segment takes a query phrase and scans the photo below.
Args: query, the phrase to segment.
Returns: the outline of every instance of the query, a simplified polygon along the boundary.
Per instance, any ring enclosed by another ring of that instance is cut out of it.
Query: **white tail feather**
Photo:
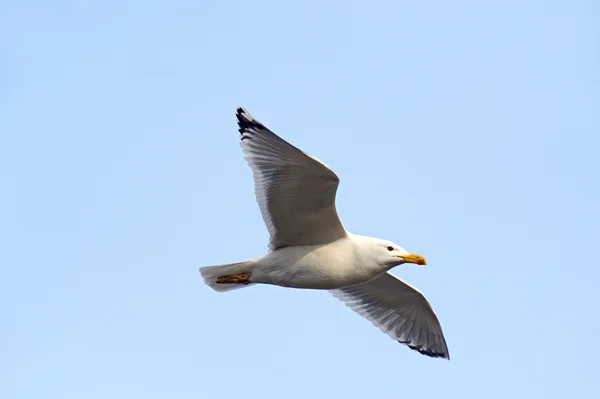
[[[223,292],[246,287],[253,285],[254,284],[217,284],[217,278],[226,275],[244,273],[251,273],[253,262],[250,261],[241,262],[215,266],[209,266],[200,268],[200,272],[206,284],[216,291]]]

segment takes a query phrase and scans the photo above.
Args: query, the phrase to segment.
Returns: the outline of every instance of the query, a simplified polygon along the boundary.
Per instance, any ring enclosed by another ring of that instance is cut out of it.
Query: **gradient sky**
[[[0,398],[94,399],[171,398],[598,398],[599,278],[600,174],[600,5],[594,1],[424,1],[301,1],[0,1]],[[254,198],[252,177],[238,144],[234,107],[243,105],[270,128],[333,168],[341,177],[337,208],[346,227],[352,232],[389,239],[429,259],[426,269],[407,264],[392,271],[424,292],[440,317],[451,353],[451,361],[428,358],[399,345],[327,293],[257,286],[220,295],[202,284],[198,267],[247,259],[265,253],[268,237]]]

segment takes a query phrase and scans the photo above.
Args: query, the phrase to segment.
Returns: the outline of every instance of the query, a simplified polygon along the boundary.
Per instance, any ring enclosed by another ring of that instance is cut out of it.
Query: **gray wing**
[[[287,142],[268,129],[243,108],[239,107],[236,114],[241,135],[241,145],[253,173],[256,196],[262,216],[270,234],[269,248],[274,249],[286,246],[325,244],[346,236],[346,232],[338,217],[335,205],[335,201],[339,178],[334,172],[317,159],[303,152]]]
[[[385,273],[375,279],[365,283],[341,289],[331,290],[330,292],[352,309],[367,319],[392,338],[425,355],[449,359],[449,352],[440,323],[428,301],[418,290],[389,273]]]

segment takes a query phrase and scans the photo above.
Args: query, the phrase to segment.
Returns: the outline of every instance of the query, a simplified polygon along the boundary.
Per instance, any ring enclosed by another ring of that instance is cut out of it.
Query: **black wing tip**
[[[238,106],[236,109],[236,115],[239,121],[240,118],[247,118],[248,115],[250,115],[248,111],[243,107],[242,106]]]
[[[406,342],[398,340],[399,343],[407,345],[409,348],[418,352],[423,355],[425,355],[434,358],[441,358],[445,359],[450,360],[450,357],[449,352],[440,352],[423,349],[419,346],[415,346],[411,345]]]
[[[252,129],[259,130],[263,129],[267,130],[265,126],[254,118],[245,108],[239,106],[236,110],[236,117],[238,121],[239,131],[242,135]],[[249,138],[246,136],[242,136],[242,139]]]

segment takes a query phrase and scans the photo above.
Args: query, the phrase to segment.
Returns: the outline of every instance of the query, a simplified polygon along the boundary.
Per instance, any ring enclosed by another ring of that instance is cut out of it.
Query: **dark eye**
[[[388,251],[392,251],[395,249],[391,246],[388,246],[387,249]]]

